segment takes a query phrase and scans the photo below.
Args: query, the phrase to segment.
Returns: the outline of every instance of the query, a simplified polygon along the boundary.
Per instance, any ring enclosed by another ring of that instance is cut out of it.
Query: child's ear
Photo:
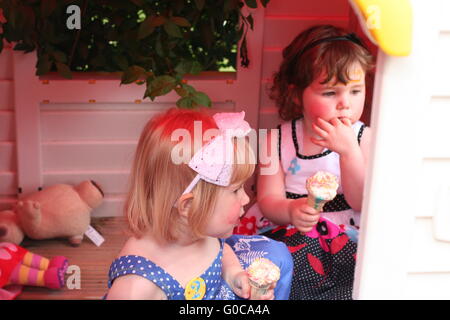
[[[191,193],[187,193],[180,196],[180,197],[177,202],[176,206],[180,215],[186,218],[187,218],[192,202],[193,198],[193,194]]]
[[[297,89],[292,94],[292,98],[295,104],[300,107],[302,105],[303,95],[303,91],[301,91]]]

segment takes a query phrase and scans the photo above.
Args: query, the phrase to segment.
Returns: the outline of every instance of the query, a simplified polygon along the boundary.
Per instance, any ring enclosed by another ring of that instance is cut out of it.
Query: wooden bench
[[[79,247],[71,247],[67,241],[63,239],[42,240],[40,241],[26,239],[21,245],[29,250],[48,258],[58,255],[62,255],[68,258],[69,262],[69,266],[79,266],[80,275],[80,289],[74,288],[69,288],[76,282],[72,281],[76,271],[66,274],[66,286],[60,290],[53,290],[45,288],[27,286],[17,298],[18,299],[26,300],[31,299],[36,300],[77,299],[81,300],[90,299],[102,299],[107,291],[108,273],[111,262],[114,260],[128,237],[125,232],[126,228],[126,221],[121,217],[113,217],[109,218],[93,218],[91,224],[106,240],[99,248],[93,242],[86,238]]]

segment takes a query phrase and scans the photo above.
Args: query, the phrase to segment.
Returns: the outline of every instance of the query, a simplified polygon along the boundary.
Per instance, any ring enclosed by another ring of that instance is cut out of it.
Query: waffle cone
[[[268,290],[271,285],[271,283],[264,285],[259,285],[255,282],[250,279],[249,278],[249,283],[251,287],[251,298],[255,300],[261,299],[260,298],[261,296],[267,293]]]
[[[307,202],[308,206],[312,207],[313,208],[318,211],[323,211],[323,209],[324,205],[328,202],[327,200],[323,200],[319,198],[314,197],[312,194],[308,194]]]

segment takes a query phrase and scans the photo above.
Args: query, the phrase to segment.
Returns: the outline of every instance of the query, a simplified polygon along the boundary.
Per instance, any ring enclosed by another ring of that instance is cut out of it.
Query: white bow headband
[[[245,111],[233,113],[216,113],[213,117],[219,129],[220,134],[210,141],[194,154],[188,166],[198,173],[182,194],[190,193],[200,179],[204,180],[211,183],[222,186],[228,186],[230,182],[232,171],[232,166],[234,157],[232,137],[243,137],[247,135],[251,129],[247,121],[244,121]]]

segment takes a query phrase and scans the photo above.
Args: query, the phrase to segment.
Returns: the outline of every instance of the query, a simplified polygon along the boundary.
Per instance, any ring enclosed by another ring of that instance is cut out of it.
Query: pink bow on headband
[[[201,179],[214,184],[222,186],[228,186],[230,182],[232,171],[233,157],[234,157],[232,137],[243,137],[247,135],[251,129],[247,121],[244,120],[245,112],[244,111],[237,113],[216,113],[213,117],[219,129],[220,134],[194,154],[188,166],[198,173],[194,179],[182,194],[189,193],[197,183]]]

